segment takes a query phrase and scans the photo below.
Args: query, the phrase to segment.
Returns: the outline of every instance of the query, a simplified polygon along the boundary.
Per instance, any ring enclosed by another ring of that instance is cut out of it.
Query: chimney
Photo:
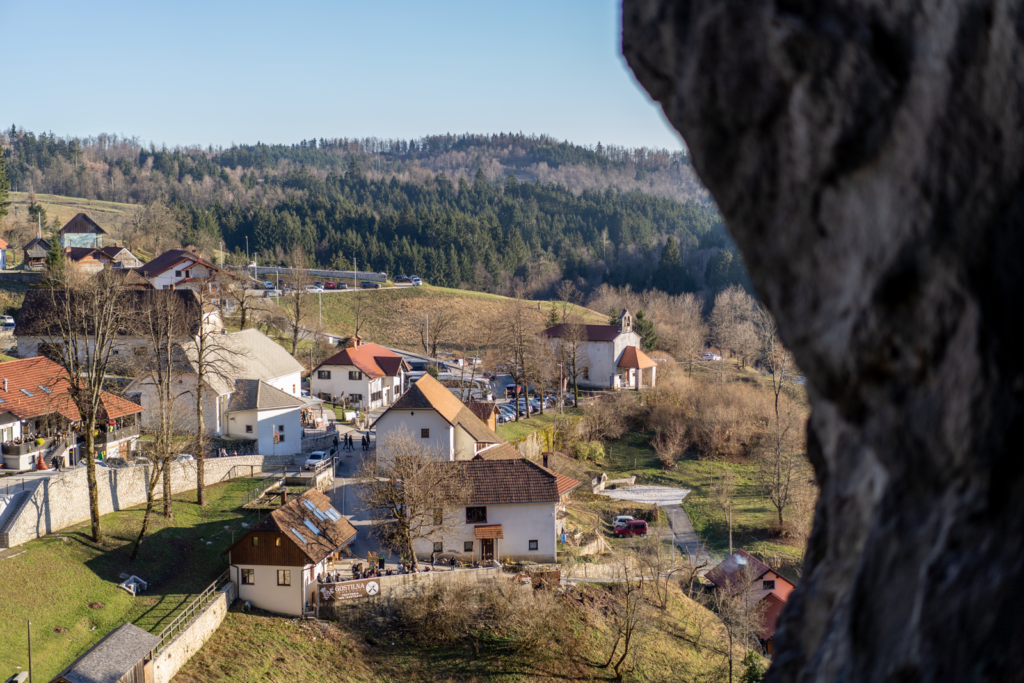
[[[360,345],[361,341],[361,337],[357,335],[353,337],[353,348],[358,348]]]
[[[283,506],[287,504],[287,489],[283,487],[280,493],[281,501],[281,506]]]
[[[544,468],[548,468],[549,464],[549,453],[545,451],[542,455],[542,459],[543,465]]]
[[[4,392],[8,392],[8,379],[4,377],[3,382],[3,388]]]

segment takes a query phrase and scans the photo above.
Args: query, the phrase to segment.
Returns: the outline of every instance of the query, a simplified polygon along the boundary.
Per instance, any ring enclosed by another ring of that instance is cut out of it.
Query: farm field
[[[109,632],[127,621],[158,634],[194,596],[203,590],[227,568],[221,553],[231,544],[232,530],[253,516],[240,508],[244,495],[255,483],[249,479],[239,479],[209,487],[206,509],[195,506],[195,491],[175,495],[174,520],[167,520],[158,514],[152,518],[150,532],[134,563],[128,557],[141,523],[143,507],[117,512],[102,516],[103,541],[97,545],[90,539],[88,522],[0,553],[0,621],[8,626],[0,632],[0,678],[27,669],[26,620],[32,619],[33,664],[35,680],[49,680]],[[118,587],[121,573],[135,574],[149,582],[149,590],[135,598]]]

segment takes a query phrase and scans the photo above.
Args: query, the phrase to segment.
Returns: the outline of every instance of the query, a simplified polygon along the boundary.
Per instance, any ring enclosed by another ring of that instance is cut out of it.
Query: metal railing
[[[154,649],[153,654],[159,653],[178,633],[187,628],[199,613],[215,598],[217,593],[230,581],[229,569],[222,574],[191,602],[181,612],[158,636],[160,640]]]

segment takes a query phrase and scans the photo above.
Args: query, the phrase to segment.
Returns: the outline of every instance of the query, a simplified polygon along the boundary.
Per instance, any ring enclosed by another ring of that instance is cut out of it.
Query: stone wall
[[[232,582],[228,582],[186,629],[181,632],[157,654],[153,663],[153,683],[169,683],[177,673],[205,643],[221,624],[227,613],[228,609],[237,597],[237,586]]]
[[[331,432],[322,436],[312,436],[303,438],[301,444],[302,452],[307,453],[319,450],[328,450],[334,446],[336,438],[340,444],[340,434],[336,432]]]
[[[81,522],[89,520],[89,501],[86,474],[86,468],[82,467],[42,480],[20,515],[8,531],[9,548]],[[149,467],[131,467],[115,469],[97,468],[100,513],[105,514],[145,503]],[[256,455],[210,459],[206,461],[205,481],[209,485],[239,477],[246,477],[270,469],[293,464],[293,456],[260,456]],[[194,489],[196,485],[196,462],[171,464],[171,489],[175,493]],[[157,483],[154,496],[161,498],[162,483]]]
[[[420,592],[441,581],[452,582],[464,585],[483,583],[500,578],[503,572],[502,567],[487,567],[489,568],[447,570],[443,569],[413,574],[403,574],[380,577],[373,579],[380,584],[380,597],[392,599],[401,599],[415,596]],[[343,602],[329,603],[335,608],[344,608],[349,603]],[[326,605],[321,604],[322,611]]]
[[[553,433],[553,427],[548,426],[510,443],[521,455],[528,459],[535,460],[540,459],[543,452],[549,450],[547,445],[549,436]]]

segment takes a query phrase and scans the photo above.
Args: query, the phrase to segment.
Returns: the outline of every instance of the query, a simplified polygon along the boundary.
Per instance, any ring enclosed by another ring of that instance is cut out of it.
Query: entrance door
[[[486,562],[494,559],[494,539],[482,539],[481,544],[482,561]]]

